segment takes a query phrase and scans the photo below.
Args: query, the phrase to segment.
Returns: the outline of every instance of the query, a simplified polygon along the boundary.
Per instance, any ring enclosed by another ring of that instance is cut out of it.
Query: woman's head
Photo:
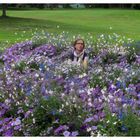
[[[74,44],[73,44],[76,51],[81,52],[84,50],[85,44],[84,40],[82,39],[79,39],[75,40]]]

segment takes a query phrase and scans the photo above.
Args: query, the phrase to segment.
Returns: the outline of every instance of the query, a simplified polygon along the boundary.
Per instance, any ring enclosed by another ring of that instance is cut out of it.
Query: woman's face
[[[80,52],[82,52],[84,48],[84,44],[83,40],[78,40],[75,45],[75,49]]]

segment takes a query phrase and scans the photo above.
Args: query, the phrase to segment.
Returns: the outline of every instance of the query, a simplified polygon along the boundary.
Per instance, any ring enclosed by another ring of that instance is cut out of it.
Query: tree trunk
[[[6,13],[7,5],[6,4],[2,4],[2,17],[6,17],[7,16]]]
[[[131,9],[134,9],[135,8],[135,4],[131,4]]]

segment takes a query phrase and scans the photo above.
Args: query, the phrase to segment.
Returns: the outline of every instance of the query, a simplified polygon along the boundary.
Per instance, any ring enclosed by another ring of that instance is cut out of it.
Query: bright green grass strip
[[[49,32],[58,33],[63,31],[67,31],[71,34],[79,34],[86,35],[87,33],[91,33],[94,37],[100,34],[107,34],[116,33],[136,40],[140,40],[140,27],[139,29],[140,21],[140,14],[139,10],[122,10],[110,9],[106,10],[102,9],[96,9],[88,10],[90,9],[84,10],[48,10],[16,11],[8,11],[7,14],[10,18],[6,19],[0,19],[0,41],[9,40],[12,44],[16,41],[22,41],[20,40],[30,39],[33,33],[35,32],[36,28],[39,30],[45,30]]]

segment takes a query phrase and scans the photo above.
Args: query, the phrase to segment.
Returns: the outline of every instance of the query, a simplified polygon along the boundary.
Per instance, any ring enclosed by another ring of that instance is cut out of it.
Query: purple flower
[[[60,77],[54,79],[56,80],[58,85],[63,85],[64,83],[64,78],[62,77],[58,78]]]
[[[31,95],[32,91],[31,83],[29,83],[28,85],[27,83],[26,90],[26,94],[27,96]]]
[[[70,132],[69,131],[65,131],[64,130],[63,135],[66,137],[70,136]]]
[[[71,134],[71,136],[75,137],[76,136],[79,134],[78,131],[73,131]]]
[[[95,96],[96,97],[100,96],[101,92],[100,93],[100,88],[99,87],[95,87],[97,88],[93,89],[92,93],[94,97]]]
[[[3,135],[4,136],[13,136],[13,130],[9,130],[11,129],[7,130],[6,131]]]
[[[16,118],[11,124],[12,126],[16,126],[21,124],[21,120],[18,118]]]
[[[2,117],[5,113],[6,112],[5,109],[1,109],[3,110],[0,110],[0,116]]]
[[[135,102],[138,103],[136,104],[140,105],[140,100],[139,100]]]
[[[113,84],[111,84],[108,89],[108,90],[110,93],[114,93],[116,90],[116,86]]]
[[[28,110],[25,114],[25,118],[28,118],[32,112],[32,110]]]
[[[3,123],[2,119],[1,121],[0,119],[0,125],[4,124]]]
[[[100,119],[99,118],[98,115],[94,115],[93,117],[93,121],[96,122]]]
[[[116,92],[115,95],[115,96],[120,97],[124,95],[122,94],[124,94],[122,90],[120,90]]]
[[[97,126],[92,126],[91,128],[93,131],[97,130]]]
[[[88,124],[83,124],[85,125],[81,126],[80,130],[83,131],[84,131],[88,128]]]
[[[6,122],[10,121],[12,118],[11,117],[9,118],[4,118],[4,120],[2,121]]]
[[[93,117],[88,117],[90,118],[85,118],[87,119],[83,122],[86,123],[91,122],[93,119]]]
[[[116,84],[117,88],[121,88],[122,84],[120,81],[116,81],[118,82]]]
[[[21,129],[21,125],[17,125],[19,126],[15,126],[14,129],[14,130],[18,130]]]
[[[3,128],[0,128],[0,132],[3,132],[4,131]]]
[[[65,125],[61,125],[56,129],[55,129],[54,133],[58,134],[65,130],[67,130],[69,128]]]
[[[103,104],[99,104],[96,108],[96,110],[102,110],[104,106]]]
[[[80,93],[80,99],[81,97],[82,101],[85,101],[88,97],[86,93],[82,93],[81,95]]]
[[[99,118],[104,118],[105,117],[105,113],[103,112],[99,112],[98,114]]]
[[[139,99],[140,101],[140,91],[139,94],[137,96]]]
[[[136,88],[137,93],[140,93],[140,83],[139,83],[135,86]]]

